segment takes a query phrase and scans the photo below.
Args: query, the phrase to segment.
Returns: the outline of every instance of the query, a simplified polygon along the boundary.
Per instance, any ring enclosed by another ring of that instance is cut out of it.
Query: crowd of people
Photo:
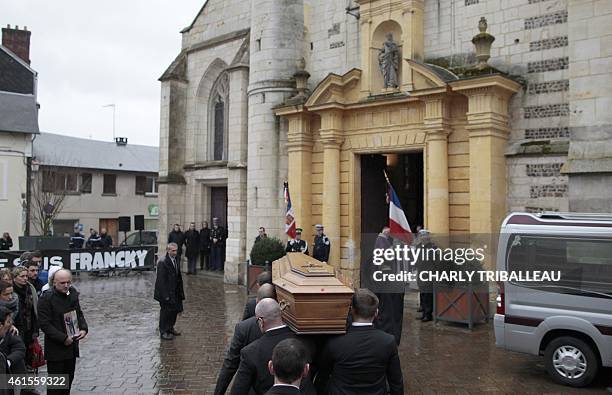
[[[5,268],[0,270],[0,374],[14,374],[37,373],[37,368],[46,362],[48,374],[63,374],[69,377],[67,389],[48,389],[47,394],[58,394],[69,393],[74,376],[76,359],[79,355],[79,342],[87,335],[88,327],[79,303],[79,294],[72,285],[72,275],[70,271],[57,266],[52,266],[49,271],[47,285],[38,277],[43,257],[39,251],[22,253],[15,267],[11,269]],[[44,335],[44,354],[38,340],[41,330]],[[21,389],[22,394],[37,394],[35,389]]]
[[[188,261],[188,275],[196,274],[198,262],[199,261],[200,270],[217,271],[223,271],[225,258],[225,242],[227,238],[227,231],[219,224],[219,218],[212,218],[212,227],[209,227],[208,221],[204,221],[200,230],[197,230],[195,222],[191,222],[187,231],[183,232],[179,224],[175,224],[168,236],[168,243],[173,243],[177,245],[177,252],[176,259],[180,266],[183,250],[183,246],[185,246],[185,255]]]

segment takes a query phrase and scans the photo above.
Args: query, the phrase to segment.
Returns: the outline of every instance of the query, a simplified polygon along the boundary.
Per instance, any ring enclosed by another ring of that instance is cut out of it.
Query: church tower
[[[248,119],[247,244],[247,257],[260,225],[265,227],[270,236],[282,237],[284,230],[283,220],[285,208],[282,202],[282,183],[287,177],[286,122],[275,116],[273,109],[283,103],[295,90],[294,75],[302,58],[302,51],[304,36],[304,7],[303,0],[251,0],[250,64],[248,98]]]

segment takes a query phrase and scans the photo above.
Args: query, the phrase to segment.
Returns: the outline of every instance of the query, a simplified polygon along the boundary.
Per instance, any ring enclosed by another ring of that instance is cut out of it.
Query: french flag
[[[284,198],[287,205],[285,223],[285,231],[290,238],[295,239],[296,235],[296,227],[294,211],[293,211],[290,197],[289,190],[288,182],[284,182]]]
[[[403,241],[408,244],[412,242],[413,236],[408,221],[402,208],[398,197],[391,184],[387,178],[387,184],[388,192],[387,196],[389,201],[389,227],[391,236],[395,238]]]

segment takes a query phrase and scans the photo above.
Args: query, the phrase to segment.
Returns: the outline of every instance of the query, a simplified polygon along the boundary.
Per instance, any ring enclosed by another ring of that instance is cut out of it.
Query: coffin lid
[[[285,256],[273,262],[272,269],[273,284],[282,288],[294,294],[305,293],[353,293],[352,289],[345,285],[341,278],[340,273],[332,266],[317,260],[309,256],[299,252],[290,252]]]

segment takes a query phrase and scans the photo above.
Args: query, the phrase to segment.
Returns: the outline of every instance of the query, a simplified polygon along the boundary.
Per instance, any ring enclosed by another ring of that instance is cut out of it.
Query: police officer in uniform
[[[302,229],[297,227],[296,232],[296,238],[288,241],[286,248],[286,252],[301,252],[308,255],[308,246],[306,241],[301,239]]]
[[[324,227],[320,223],[315,226],[316,230],[316,235],[314,239],[313,256],[316,259],[322,262],[328,262],[330,250],[330,241],[328,237],[323,233]]]
[[[210,233],[211,245],[211,270],[223,271],[224,267],[225,255],[225,241],[227,237],[225,231],[223,227],[219,225],[219,221],[216,217],[212,219],[213,226]]]

